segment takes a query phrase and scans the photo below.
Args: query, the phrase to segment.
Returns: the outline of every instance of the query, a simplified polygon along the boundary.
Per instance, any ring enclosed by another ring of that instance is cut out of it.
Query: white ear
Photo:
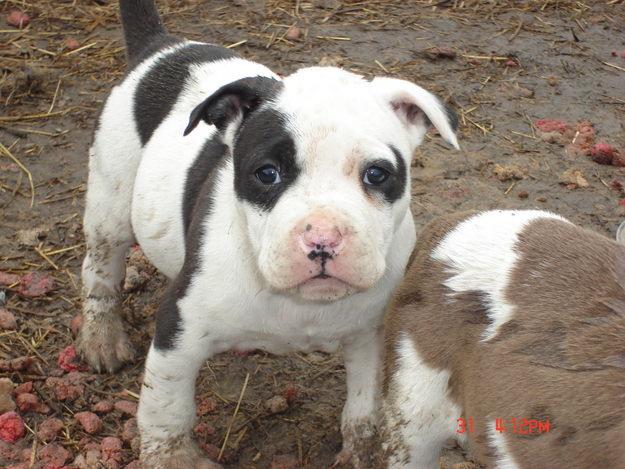
[[[625,244],[625,221],[619,225],[619,226],[617,230],[616,237],[616,241],[620,243]]]
[[[371,81],[374,87],[389,104],[406,127],[411,136],[415,147],[420,143],[425,133],[428,120],[436,127],[443,139],[457,149],[459,148],[455,131],[458,123],[456,114],[442,103],[436,96],[417,85],[407,81],[388,77],[376,77]]]

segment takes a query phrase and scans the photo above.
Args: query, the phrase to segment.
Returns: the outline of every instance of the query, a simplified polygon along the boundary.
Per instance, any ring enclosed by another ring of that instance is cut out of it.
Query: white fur
[[[456,436],[457,420],[461,415],[461,409],[448,397],[448,385],[450,374],[447,370],[436,370],[424,363],[409,336],[400,335],[395,345],[397,353],[397,367],[391,379],[388,398],[385,404],[386,427],[390,433],[389,441],[394,450],[389,460],[389,467],[394,469],[405,468],[431,469],[438,468],[439,453],[447,439]]]
[[[616,239],[617,242],[624,244],[625,242],[625,221],[619,225],[619,226],[617,230]]]
[[[497,469],[519,469],[519,467],[512,456],[509,452],[505,439],[505,435],[496,430],[496,425],[494,421],[489,421],[487,427],[487,437],[495,453],[495,463]]]
[[[511,318],[514,308],[505,298],[505,292],[509,282],[509,276],[517,260],[516,244],[518,235],[529,222],[541,218],[548,218],[567,221],[563,218],[550,212],[535,210],[497,210],[484,212],[474,216],[456,226],[440,243],[432,253],[432,258],[445,263],[451,276],[444,284],[456,293],[475,291],[480,291],[486,294],[488,301],[488,314],[491,322],[484,333],[483,340],[489,340],[496,336],[501,326]]]
[[[192,454],[189,435],[194,421],[194,382],[202,362],[214,354],[229,349],[263,349],[273,353],[320,350],[331,352],[342,346],[345,356],[348,395],[341,424],[346,435],[357,435],[350,430],[376,423],[379,390],[380,330],[385,305],[401,279],[416,236],[410,208],[409,172],[411,155],[424,136],[425,127],[419,123],[407,125],[394,111],[388,92],[407,87],[402,81],[385,82],[382,87],[339,69],[313,67],[284,78],[284,90],[272,105],[288,116],[290,129],[294,135],[301,174],[268,214],[237,198],[234,189],[234,167],[230,154],[216,176],[211,214],[203,214],[204,232],[197,255],[197,267],[184,296],[176,301],[181,319],[174,347],[164,352],[152,347],[148,355],[138,415],[144,459],[155,465],[184,441],[181,455]],[[181,269],[186,255],[182,219],[184,186],[188,171],[214,127],[201,123],[187,138],[182,136],[192,109],[225,83],[257,75],[278,78],[267,67],[240,59],[229,59],[192,67],[176,104],[142,149],[131,109],[137,82],[164,52],[145,60],[112,94],[105,107],[90,163],[90,182],[85,229],[115,248],[111,260],[105,250],[85,263],[85,282],[89,285],[92,273],[102,271],[112,289],[123,277],[123,255],[135,235],[146,255],[166,276],[174,279]],[[349,247],[341,252],[342,272],[356,285],[336,294],[332,301],[310,301],[286,274],[304,254],[291,235],[311,216],[331,217],[350,237]],[[382,157],[397,165],[389,144],[400,150],[407,172],[406,189],[393,205],[364,193],[361,182],[362,164]],[[420,89],[414,98],[446,138],[455,144],[448,122],[442,120],[438,103]],[[223,139],[231,148],[239,122],[230,125]],[[88,253],[94,249],[94,238],[88,238]],[[108,330],[92,332],[106,339]],[[101,233],[97,227],[107,225]]]

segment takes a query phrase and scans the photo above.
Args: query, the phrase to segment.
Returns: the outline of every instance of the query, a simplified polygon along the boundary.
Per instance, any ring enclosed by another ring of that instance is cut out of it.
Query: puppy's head
[[[393,236],[410,211],[409,169],[413,151],[420,144],[429,125],[433,124],[447,141],[457,148],[455,115],[430,93],[407,81],[380,77],[368,82],[358,75],[334,68],[313,67],[301,70],[281,81],[265,77],[246,78],[225,86],[193,110],[187,133],[201,120],[218,127],[232,154],[235,172],[235,191],[247,224],[247,231],[259,271],[271,288],[300,296],[304,299],[330,301],[373,287],[384,274],[392,242],[403,242]]]

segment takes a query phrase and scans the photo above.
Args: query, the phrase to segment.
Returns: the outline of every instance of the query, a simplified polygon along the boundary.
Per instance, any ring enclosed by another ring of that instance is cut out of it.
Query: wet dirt
[[[265,63],[282,75],[316,63],[336,65],[368,75],[391,75],[411,80],[440,95],[459,113],[461,151],[452,151],[433,133],[415,155],[412,170],[412,209],[419,227],[439,214],[468,209],[509,208],[539,208],[555,211],[579,224],[613,237],[624,214],[625,168],[597,163],[571,140],[548,144],[534,126],[537,119],[560,119],[573,124],[588,120],[595,129],[596,141],[612,144],[625,154],[625,59],[618,54],[625,49],[625,7],[622,2],[415,2],[266,1],[167,1],[158,2],[169,30],[189,38],[232,46],[243,56]],[[28,371],[4,372],[15,384],[33,381],[38,397],[52,408],[47,416],[27,411],[22,416],[34,433],[45,417],[58,417],[65,426],[56,439],[69,451],[68,464],[85,451],[85,445],[108,436],[120,437],[130,416],[116,409],[102,415],[103,428],[97,435],[88,435],[72,416],[105,399],[136,401],[143,361],[153,329],[153,314],[166,282],[144,265],[138,268],[148,276],[146,284],[126,297],[123,311],[139,353],[136,361],[115,375],[84,374],[84,394],[72,402],[59,402],[44,382],[48,377],[62,374],[57,365],[57,354],[73,341],[70,322],[80,309],[80,265],[84,251],[81,223],[92,129],[105,94],[124,74],[124,55],[116,4],[92,1],[24,3],[16,0],[0,3],[0,141],[4,147],[0,159],[0,272],[21,274],[37,270],[54,278],[56,287],[49,295],[33,298],[18,297],[15,286],[5,286],[6,308],[17,317],[17,330],[0,331],[0,360],[30,355],[35,361]],[[198,399],[205,404],[198,435],[201,442],[220,448],[232,421],[224,459],[228,467],[329,467],[340,450],[339,418],[345,394],[344,375],[340,357],[316,353],[277,358],[261,352],[243,356],[231,352],[208,362],[198,381]],[[20,32],[5,23],[11,9],[22,8],[32,17],[28,29]],[[289,398],[286,411],[272,415],[263,403],[277,394]],[[122,445],[121,466],[138,457],[131,438]],[[462,461],[459,451],[448,452],[441,464],[447,468]],[[31,432],[14,446],[37,452]],[[232,418],[247,373],[250,379],[237,416]],[[561,176],[568,170],[578,170],[587,184]],[[301,28],[300,38],[285,38],[289,25]],[[68,48],[67,38],[78,39],[79,49]],[[27,170],[35,188],[32,206]],[[432,48],[445,48],[453,53],[439,54]],[[0,466],[10,461],[0,451]]]

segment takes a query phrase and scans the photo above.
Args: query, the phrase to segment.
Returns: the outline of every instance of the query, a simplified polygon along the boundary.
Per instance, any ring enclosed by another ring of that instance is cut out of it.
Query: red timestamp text
[[[551,429],[551,425],[549,420],[544,420],[521,418],[494,418],[494,428],[496,432],[503,433],[508,433],[524,435],[535,435],[543,433],[548,433]],[[471,433],[475,432],[475,421],[472,416],[467,418],[458,418],[456,433],[460,434]]]

